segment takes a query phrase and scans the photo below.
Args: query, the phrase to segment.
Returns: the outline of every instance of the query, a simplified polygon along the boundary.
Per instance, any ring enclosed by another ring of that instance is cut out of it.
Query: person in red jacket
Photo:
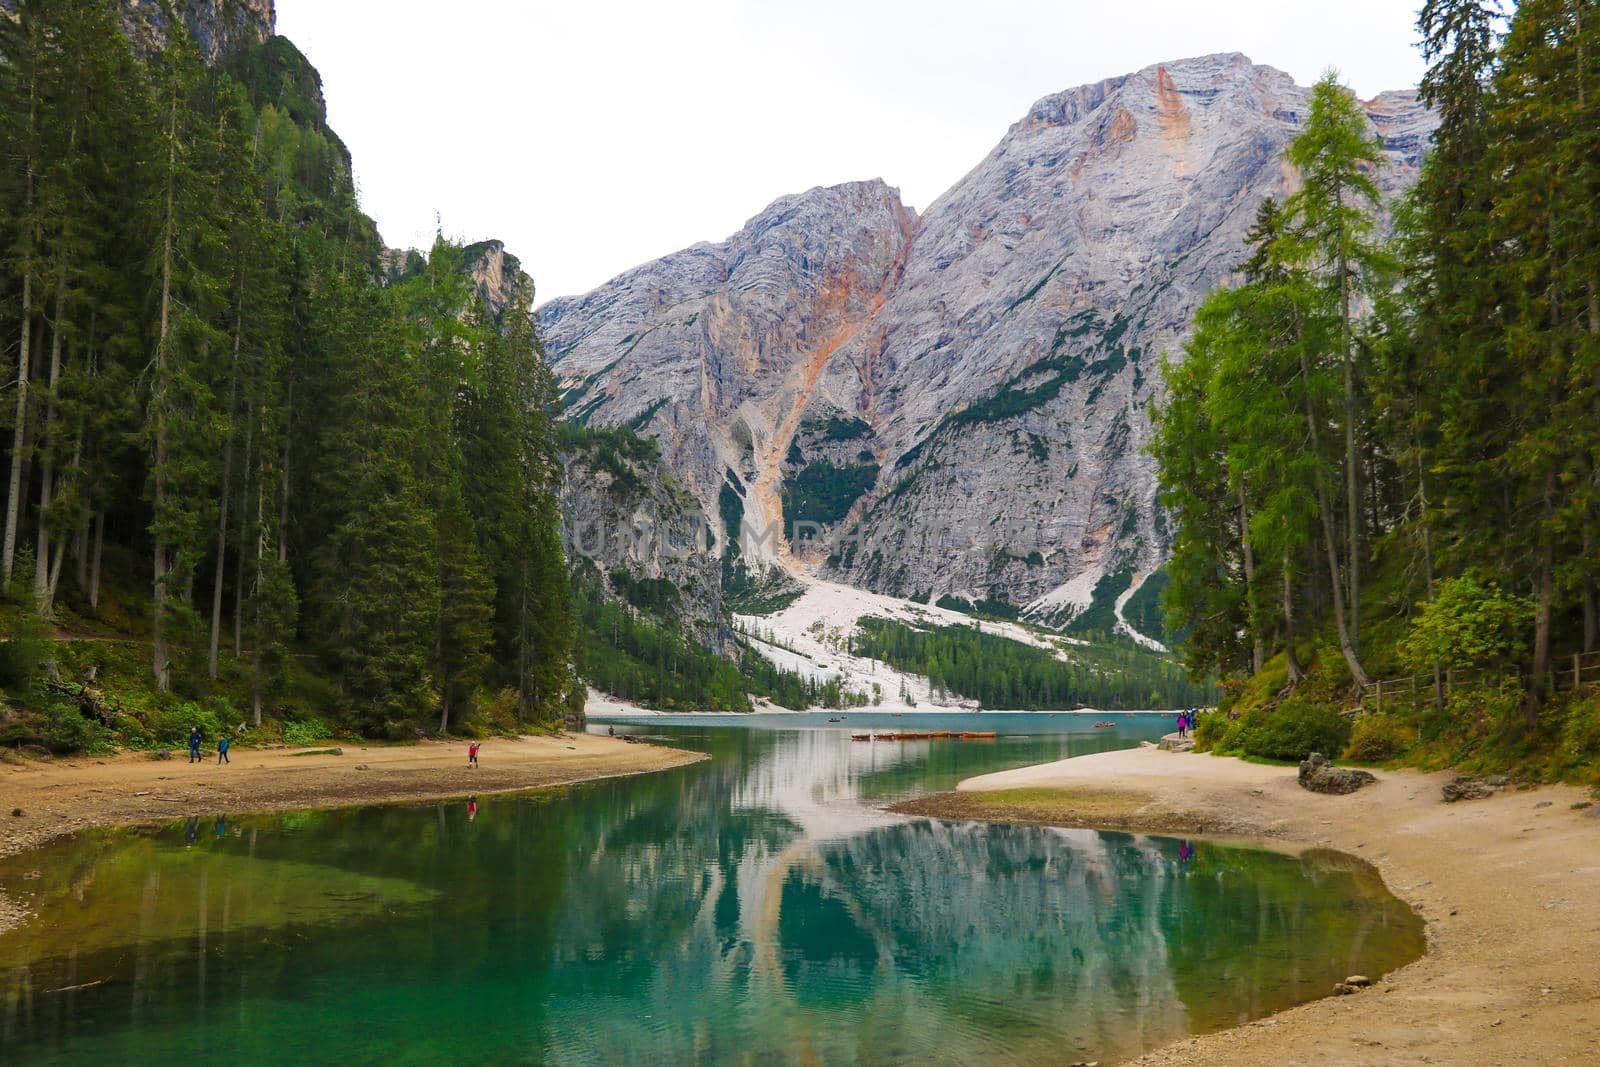
[[[469,754],[468,767],[479,767],[478,756],[480,746],[479,742],[475,741],[469,744]]]

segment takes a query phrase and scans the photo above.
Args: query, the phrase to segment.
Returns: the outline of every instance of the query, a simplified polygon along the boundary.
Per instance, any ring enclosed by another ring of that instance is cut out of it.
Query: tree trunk
[[[30,82],[29,97],[28,140],[22,225],[21,275],[21,321],[19,345],[17,389],[7,503],[3,540],[0,550],[0,582],[8,592],[13,575],[17,535],[22,509],[22,475],[26,453],[25,445],[31,353],[30,344],[32,333],[32,293],[34,226],[33,218],[35,164],[32,141],[36,112],[35,85]]]
[[[1359,652],[1360,581],[1360,492],[1356,442],[1356,407],[1348,266],[1342,221],[1339,236],[1340,248],[1338,262],[1340,293],[1341,339],[1341,355],[1343,363],[1345,430],[1345,451],[1348,554],[1347,562],[1350,597],[1350,610],[1347,636],[1341,635],[1342,644],[1346,639],[1352,652]],[[1341,608],[1336,597],[1335,607],[1336,615]],[[1342,189],[1336,194],[1342,206]]]
[[[1556,485],[1555,475],[1550,471],[1545,478],[1542,512],[1543,520],[1539,536],[1539,562],[1532,672],[1528,711],[1530,724],[1538,718],[1538,710],[1546,697],[1546,683],[1551,664],[1551,643],[1554,597],[1554,536],[1550,528],[1554,507],[1553,499]]]
[[[1435,594],[1434,589],[1435,579],[1428,500],[1426,493],[1426,484],[1419,445],[1418,457],[1418,493],[1421,512],[1421,529],[1427,601],[1432,602]],[[1444,678],[1442,666],[1436,659],[1432,666],[1435,710],[1442,712],[1444,705]]]
[[[1316,488],[1331,589],[1332,606],[1340,649],[1356,683],[1363,686],[1369,684],[1369,679],[1361,664],[1348,629],[1333,529],[1331,506],[1326,485],[1319,469],[1315,477]],[[1302,351],[1301,358],[1302,380],[1307,384],[1304,400],[1311,447],[1320,464],[1321,456],[1315,414],[1309,390],[1310,376],[1306,358]]]
[[[62,567],[67,551],[67,545],[57,546],[52,563],[49,577],[48,598],[47,602],[52,606],[56,598]],[[68,470],[74,475],[79,475],[82,455],[83,427],[81,418],[76,429],[73,455]],[[73,540],[76,544],[81,571],[83,530],[80,528]]]
[[[236,552],[235,586],[236,590],[233,641],[235,659],[242,658],[242,621],[245,609],[246,593],[245,573],[246,547],[250,524],[247,520],[248,500],[252,483],[261,481],[255,470],[255,427],[256,419],[255,404],[252,400],[248,405],[244,459],[244,481],[242,486],[238,544]],[[257,520],[257,567],[259,571],[260,507],[258,499]]]
[[[259,726],[261,721],[263,678],[261,619],[261,604],[259,596],[253,598],[255,630],[252,655],[252,701],[255,726]],[[255,581],[259,588],[261,564],[265,554],[265,530],[264,523],[265,493],[265,478],[259,476],[255,479],[257,492],[256,520]],[[243,547],[241,543],[240,560],[240,588],[243,589]],[[244,528],[244,511],[247,503],[241,501],[241,532]],[[236,644],[238,640],[238,631],[236,622]],[[247,461],[247,478],[250,469]]]
[[[289,495],[291,481],[290,472],[293,408],[294,380],[291,376],[287,390],[283,426],[284,438],[282,458],[278,538],[279,563],[286,563],[288,559]]]
[[[1295,646],[1296,638],[1294,619],[1293,594],[1293,580],[1289,557],[1286,552],[1283,563],[1282,602],[1285,630],[1285,643],[1288,680],[1291,685],[1299,684],[1303,677],[1303,671],[1299,662]]]
[[[36,534],[35,563],[35,594],[37,609],[42,616],[49,617],[52,613],[50,573],[51,540],[47,516],[53,500],[54,482],[53,432],[57,390],[62,367],[62,324],[65,308],[66,263],[64,256],[58,274],[50,357],[50,366],[42,431],[35,448],[42,448],[39,507]]]
[[[214,580],[212,594],[212,606],[208,653],[208,677],[215,682],[218,674],[218,657],[226,558],[229,507],[231,500],[234,435],[237,421],[238,407],[237,401],[242,322],[242,286],[236,311],[229,396],[229,426],[224,445],[224,459],[216,540]]]
[[[88,590],[87,591],[91,610],[97,612],[100,592],[101,567],[103,551],[105,515],[103,511],[95,515]]]
[[[167,400],[168,342],[170,333],[174,244],[174,211],[177,153],[176,131],[177,100],[174,94],[169,106],[169,131],[168,172],[163,225],[160,305],[155,386],[151,400],[155,421],[153,468],[155,507],[152,561],[152,668],[158,688],[166,692],[170,687],[171,663],[164,629],[168,578],[167,542],[165,529],[166,507],[167,425],[165,412]]]
[[[1249,535],[1249,517],[1245,483],[1242,475],[1238,481],[1240,539],[1246,583],[1246,597],[1247,625],[1252,639],[1252,673],[1260,673],[1264,664],[1264,648],[1263,639],[1254,608],[1255,588],[1255,563],[1253,549]]]

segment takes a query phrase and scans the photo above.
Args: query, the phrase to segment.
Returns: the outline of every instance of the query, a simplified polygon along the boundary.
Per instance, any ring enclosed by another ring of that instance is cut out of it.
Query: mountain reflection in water
[[[207,820],[191,842],[184,821],[160,830],[93,831],[0,863],[0,889],[29,898],[39,913],[27,928],[0,939],[0,1062],[58,1063],[227,1058],[235,1062],[812,1063],[1037,1063],[1118,1056],[1320,996],[1348,973],[1382,974],[1421,952],[1420,923],[1359,860],[1331,853],[1299,857],[1211,844],[1132,835],[908,820],[881,810],[880,803],[992,770],[1129,744],[1164,727],[1166,718],[1107,732],[1003,737],[994,742],[852,743],[844,731],[649,726],[647,732],[714,754],[712,761],[672,772],[511,797],[480,797],[475,821],[463,802],[229,819],[219,836]]]

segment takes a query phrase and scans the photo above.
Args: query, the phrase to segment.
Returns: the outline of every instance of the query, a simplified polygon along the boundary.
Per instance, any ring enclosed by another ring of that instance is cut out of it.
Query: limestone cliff
[[[709,648],[729,653],[731,635],[723,608],[719,559],[707,550],[706,524],[694,498],[684,491],[662,463],[656,443],[621,430],[593,431],[569,426],[562,443],[563,480],[560,492],[563,541],[569,566],[578,570],[593,565],[612,596],[679,626]]]
[[[592,426],[628,425],[661,441],[663,455],[712,517],[727,486],[758,533],[783,529],[755,548],[787,566],[898,595],[1004,601],[1059,620],[1082,608],[1101,576],[1158,566],[1166,544],[1152,460],[1144,453],[1161,352],[1178,352],[1198,302],[1232,271],[1259,201],[1291,192],[1292,177],[1281,158],[1308,105],[1308,91],[1282,72],[1231,53],[1177,61],[1047,97],[1035,104],[978,166],[918,217],[883,182],[856,183],[782,198],[723,243],[698,245],[635,268],[587,295],[551,301],[538,311],[571,418]],[[1392,193],[1413,180],[1433,120],[1412,94],[1400,91],[1364,104],[1386,147],[1380,181]]]
[[[214,64],[252,46],[261,44],[274,37],[276,20],[274,0],[173,0],[171,5],[208,63]],[[169,18],[163,0],[120,0],[123,25],[131,40],[144,52],[153,52],[163,47],[170,32]],[[0,12],[13,16],[17,9],[17,0],[0,0]]]

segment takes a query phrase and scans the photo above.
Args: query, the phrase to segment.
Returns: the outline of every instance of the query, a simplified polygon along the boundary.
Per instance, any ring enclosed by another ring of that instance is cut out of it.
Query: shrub
[[[1401,665],[1418,674],[1429,671],[1436,662],[1447,669],[1501,668],[1520,659],[1527,652],[1526,635],[1531,630],[1534,610],[1531,601],[1502,591],[1495,583],[1479,583],[1471,574],[1439,582],[1433,601],[1423,604],[1410,632],[1396,649]]]
[[[1199,714],[1196,718],[1192,733],[1196,752],[1212,751],[1224,739],[1231,724],[1224,713],[1216,711]]]
[[[60,754],[79,752],[104,752],[110,748],[111,734],[105,727],[85,717],[75,705],[64,701],[52,701],[47,703],[37,716],[37,727],[39,742],[52,752]]]
[[[1581,699],[1575,700],[1568,706],[1563,720],[1560,745],[1563,764],[1569,769],[1600,760],[1600,693]]]
[[[204,739],[212,743],[221,735],[223,728],[215,712],[211,707],[183,700],[169,700],[152,710],[147,716],[145,726],[151,741],[157,744],[185,744],[192,728],[198,726]]]
[[[316,718],[308,718],[303,720],[284,723],[282,733],[285,744],[296,747],[309,746],[332,736],[332,733],[324,721]]]
[[[0,614],[0,629],[6,633],[0,641],[0,688],[22,693],[30,688],[38,671],[53,656],[54,646],[49,624],[38,615],[34,608],[31,594],[19,579],[15,584],[20,590],[20,607]],[[19,565],[18,572],[31,575],[31,566],[25,571]]]
[[[1415,743],[1416,735],[1412,728],[1393,716],[1378,714],[1366,714],[1358,717],[1352,725],[1349,743],[1344,751],[1344,758],[1366,762],[1382,762],[1398,757]]]
[[[1282,760],[1301,760],[1312,752],[1339,753],[1345,749],[1351,734],[1351,722],[1336,708],[1329,705],[1290,700],[1272,710],[1257,712],[1238,722],[1229,737],[1230,745],[1246,755]]]

